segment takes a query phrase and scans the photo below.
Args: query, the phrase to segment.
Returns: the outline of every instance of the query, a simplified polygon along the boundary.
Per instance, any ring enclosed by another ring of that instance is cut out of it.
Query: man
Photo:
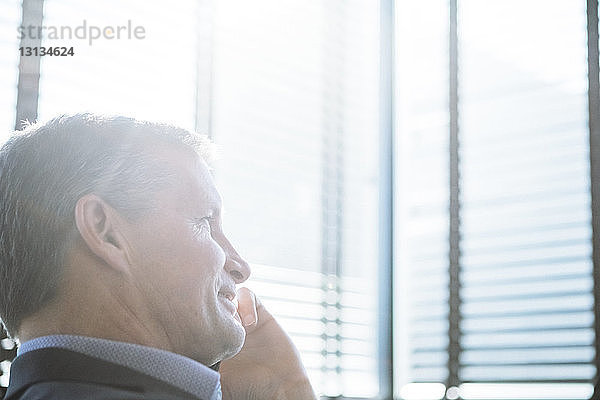
[[[314,394],[293,343],[251,291],[235,286],[247,280],[251,270],[227,239],[221,227],[221,200],[209,172],[210,143],[206,138],[175,127],[124,118],[81,114],[59,117],[44,124],[33,125],[16,134],[0,149],[0,316],[9,333],[22,343],[12,367],[6,399],[220,399],[280,399],[314,399]]]

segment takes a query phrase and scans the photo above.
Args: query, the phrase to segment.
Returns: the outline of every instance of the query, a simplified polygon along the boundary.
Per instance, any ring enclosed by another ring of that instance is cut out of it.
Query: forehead
[[[177,208],[184,208],[196,211],[207,209],[219,210],[221,207],[221,198],[216,188],[212,175],[208,166],[201,156],[193,151],[176,148],[170,146],[156,151],[157,161],[173,175],[169,185],[163,192],[161,197],[167,197],[164,199]]]

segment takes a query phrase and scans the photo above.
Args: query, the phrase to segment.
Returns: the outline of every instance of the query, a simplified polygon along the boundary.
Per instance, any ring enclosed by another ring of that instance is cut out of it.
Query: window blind
[[[410,1],[400,2],[399,17],[399,79],[406,91],[399,94],[399,124],[405,147],[405,158],[400,167],[403,189],[416,190],[414,196],[400,196],[404,212],[399,247],[406,250],[401,275],[409,278],[409,293],[403,303],[408,311],[408,334],[397,333],[399,346],[405,345],[409,360],[399,373],[401,381],[399,394],[402,398],[527,399],[586,399],[592,395],[595,368],[589,152],[587,117],[586,2],[551,1],[509,2],[459,0],[458,5],[458,90],[460,235],[458,387],[448,387],[448,299],[448,280],[448,177],[443,175],[448,168],[447,116],[449,112],[447,77],[453,73],[446,57],[439,57],[449,46],[447,12],[452,4],[418,5]],[[420,148],[425,132],[432,132],[433,121],[439,122],[439,136]],[[439,232],[437,236],[424,234],[419,241],[419,232]],[[429,192],[419,190],[421,181]],[[433,79],[438,86],[426,86]],[[412,17],[402,19],[403,11]]]
[[[252,263],[253,273],[248,285],[262,295],[297,343],[313,383],[319,393],[330,396],[375,396],[378,390],[376,355],[377,199],[378,3],[364,2],[262,1],[250,3],[224,1],[215,3],[212,135],[224,151],[215,173],[223,195],[226,214],[225,228],[240,251]]]
[[[460,69],[461,164],[462,182],[462,337],[461,380],[470,383],[471,396],[481,398],[497,395],[485,387],[484,382],[504,382],[507,391],[514,391],[508,383],[582,383],[570,387],[570,394],[559,394],[559,398],[586,398],[596,371],[593,365],[594,350],[591,242],[591,216],[587,116],[586,41],[586,9],[584,1],[485,2],[462,0],[459,5],[461,26]],[[556,398],[555,386],[538,385],[537,398]],[[492,12],[493,20],[481,16]]]
[[[448,15],[447,2],[438,0],[404,1],[396,3],[397,23],[397,63],[396,78],[398,82],[397,100],[398,164],[396,200],[399,217],[396,226],[397,237],[396,292],[397,298],[395,340],[397,359],[395,394],[398,398],[441,398],[444,394],[443,384],[447,378],[448,316],[448,271],[449,179],[448,166],[449,162],[448,77]]]

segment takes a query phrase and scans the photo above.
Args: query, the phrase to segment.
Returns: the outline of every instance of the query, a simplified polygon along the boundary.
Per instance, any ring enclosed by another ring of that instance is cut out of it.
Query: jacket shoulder
[[[67,350],[52,348],[47,348],[28,352],[17,357],[11,365],[11,374],[5,400],[62,399],[66,400],[75,399],[122,400],[153,399],[172,400],[193,399],[197,398],[165,382],[117,364],[112,363]]]
[[[76,400],[86,399],[95,400],[131,400],[154,399],[166,399],[163,392],[160,397],[156,397],[150,393],[143,393],[96,384],[81,382],[40,382],[32,385],[13,399],[18,400]],[[174,398],[168,396],[169,400]]]

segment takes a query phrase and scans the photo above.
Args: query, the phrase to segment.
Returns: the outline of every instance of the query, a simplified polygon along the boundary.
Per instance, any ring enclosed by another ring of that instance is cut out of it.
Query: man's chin
[[[238,321],[236,321],[236,332],[237,334],[235,338],[236,339],[232,346],[231,353],[227,358],[230,358],[234,356],[240,352],[244,344],[246,336],[246,332],[238,316]]]
[[[245,339],[246,333],[238,316],[235,321],[233,321],[231,325],[226,328],[226,333],[224,333],[222,337],[223,341],[223,348],[221,353],[218,358],[215,362],[219,362],[233,357],[240,352],[243,346]]]

